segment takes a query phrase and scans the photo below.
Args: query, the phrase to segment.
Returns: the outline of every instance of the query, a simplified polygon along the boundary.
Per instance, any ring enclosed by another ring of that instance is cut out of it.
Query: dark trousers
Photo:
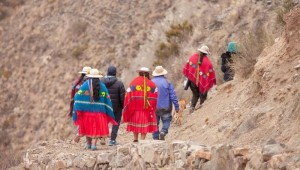
[[[227,82],[228,81],[229,81],[233,80],[233,76],[235,76],[231,73],[233,72],[227,71],[225,72],[224,73],[223,80]]]
[[[209,92],[201,93],[198,87],[192,82],[190,84],[190,88],[193,94],[191,102],[191,107],[195,107],[200,97],[200,105],[202,105],[207,98],[207,93]]]
[[[121,121],[122,113],[122,109],[121,111],[115,112],[114,113],[115,117],[115,121],[119,124],[117,125],[113,125],[112,127],[111,136],[111,140],[116,140],[118,131],[119,130],[119,126]]]

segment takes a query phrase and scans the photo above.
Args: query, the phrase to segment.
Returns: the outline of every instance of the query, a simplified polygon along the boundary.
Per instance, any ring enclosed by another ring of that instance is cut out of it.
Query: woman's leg
[[[96,147],[97,139],[99,138],[92,138],[92,144],[91,148],[92,150],[96,150],[97,148]]]
[[[137,142],[138,140],[138,133],[134,133],[136,132],[132,133],[134,134],[134,142]]]
[[[92,139],[91,138],[86,136],[86,143],[85,148],[87,149],[91,149],[92,141]]]
[[[145,140],[146,134],[148,133],[141,133],[141,139],[144,140]]]
[[[86,137],[86,143],[90,145],[92,144],[92,138],[88,137]]]

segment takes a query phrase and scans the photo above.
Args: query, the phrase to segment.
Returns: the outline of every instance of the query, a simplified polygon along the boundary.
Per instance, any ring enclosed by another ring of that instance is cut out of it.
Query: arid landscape
[[[203,106],[192,114],[188,114],[188,108],[184,113],[183,125],[172,124],[166,140],[169,144],[176,140],[192,142],[209,146],[224,144],[255,150],[264,147],[270,140],[285,145],[286,152],[294,156],[291,167],[286,164],[285,169],[300,168],[300,55],[300,10],[299,1],[287,0],[232,0],[228,1],[212,0],[165,0],[141,1],[133,0],[111,1],[83,0],[79,1],[65,0],[0,0],[0,85],[0,164],[2,169],[13,167],[23,168],[23,159],[27,149],[42,141],[48,144],[54,141],[66,141],[77,152],[82,143],[76,145],[70,141],[74,136],[74,128],[71,119],[67,117],[71,85],[84,65],[100,69],[105,74],[109,65],[115,65],[118,69],[117,75],[127,87],[141,65],[153,69],[157,65],[163,65],[168,71],[167,77],[175,86],[178,97],[191,101],[191,91],[184,91],[182,86],[184,78],[182,68],[188,57],[194,53],[199,46],[206,44],[212,53],[210,57],[217,73],[217,85],[209,92],[208,99]],[[227,43],[231,41],[237,42],[240,53],[236,55],[234,66],[236,74],[233,81],[223,83],[219,56],[226,50]],[[132,141],[132,134],[126,132],[124,123],[122,123],[118,140],[122,145]],[[251,169],[264,169],[262,165]],[[149,134],[146,139],[152,139]]]

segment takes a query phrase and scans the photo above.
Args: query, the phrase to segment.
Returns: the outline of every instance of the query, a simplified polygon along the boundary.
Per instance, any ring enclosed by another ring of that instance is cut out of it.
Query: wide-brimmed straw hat
[[[206,54],[210,54],[209,49],[206,45],[204,45],[202,46],[200,47],[202,48],[198,48],[198,52],[199,51]]]
[[[140,72],[148,72],[149,74],[150,70],[150,69],[146,67],[142,67],[136,71],[139,73]]]
[[[167,70],[166,70],[161,66],[156,66],[156,67],[152,74],[153,76],[157,76],[166,75],[168,73]]]
[[[82,71],[78,72],[80,73],[83,74],[88,74],[89,72],[92,68],[87,66],[83,67]]]
[[[102,73],[97,69],[92,69],[88,72],[90,73],[86,75],[87,77],[94,78],[99,78],[103,77]]]

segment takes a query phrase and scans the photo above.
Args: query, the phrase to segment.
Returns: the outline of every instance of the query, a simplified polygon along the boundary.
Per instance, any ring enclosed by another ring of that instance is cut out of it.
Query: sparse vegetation
[[[277,23],[281,25],[285,25],[286,24],[284,20],[284,15],[290,11],[296,4],[293,0],[284,0],[283,3],[283,4],[277,11]]]
[[[82,34],[86,31],[88,24],[87,22],[80,20],[76,20],[78,21],[73,22],[70,29],[71,35],[74,35],[72,36],[76,35],[78,36]]]
[[[5,77],[3,78],[8,79],[10,76],[11,78],[12,72],[13,71],[5,70],[0,70],[0,77]]]
[[[155,53],[156,57],[160,58],[158,59],[163,59],[167,58],[172,55],[178,55],[179,53],[179,49],[178,44],[174,42],[168,43],[161,42],[158,48]]]
[[[172,25],[171,24],[170,30],[169,30],[165,33],[167,38],[167,41],[171,43],[172,42],[177,42],[177,43],[182,40],[186,37],[192,32],[193,28],[193,27],[188,21],[184,21],[182,24]]]
[[[16,7],[20,5],[24,4],[25,0],[0,0],[0,4],[4,6],[11,7],[15,8]]]
[[[4,19],[9,16],[12,10],[18,6],[24,4],[24,0],[0,0],[0,21]]]
[[[0,155],[0,161],[1,169],[10,169],[8,168],[12,167],[16,166],[20,164],[22,160],[22,154],[18,152],[16,152],[12,150],[7,150],[9,151],[4,151],[2,152],[1,150]]]
[[[233,66],[236,73],[236,74],[242,78],[247,78],[250,76],[254,69],[254,67],[257,61],[258,56],[260,55],[264,48],[273,44],[273,37],[266,31],[267,30],[261,29],[257,31],[252,33],[241,35],[242,38],[241,41],[238,45],[238,52],[234,57],[234,62]]]
[[[71,51],[72,56],[78,59],[78,58],[88,47],[88,45],[86,44],[82,45],[80,45],[73,48],[72,53]]]
[[[6,10],[2,8],[0,8],[0,21],[5,18],[8,16],[6,15],[8,15]]]
[[[163,61],[171,56],[175,56],[179,55],[180,52],[179,43],[181,43],[185,40],[187,39],[187,38],[191,33],[193,29],[193,26],[187,21],[182,22],[184,23],[173,25],[171,25],[169,30],[165,32],[166,38],[167,38],[167,42],[161,42],[158,46],[156,51],[155,52],[155,56],[158,58],[156,59],[158,60],[154,61],[154,65],[160,65]]]

